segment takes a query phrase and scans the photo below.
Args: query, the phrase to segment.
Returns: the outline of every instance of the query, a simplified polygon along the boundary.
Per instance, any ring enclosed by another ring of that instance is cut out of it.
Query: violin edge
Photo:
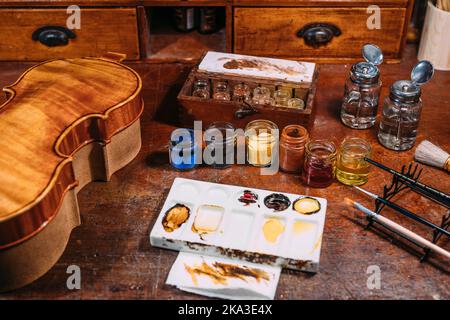
[[[77,119],[60,132],[54,143],[53,149],[56,154],[63,159],[69,158],[81,147],[93,141],[101,141],[107,144],[112,136],[125,129],[137,120],[141,116],[144,109],[144,105],[142,95],[142,80],[137,72],[131,68],[116,61],[102,58],[87,57],[78,59],[87,60],[100,61],[116,65],[127,70],[133,74],[136,81],[136,85],[129,97],[105,109],[101,112],[87,114]],[[9,212],[0,214],[0,224],[26,212],[43,199],[43,198],[54,185],[63,165],[62,161],[56,164],[51,176],[49,175],[48,183],[44,186],[40,192],[30,200],[19,207]],[[52,59],[37,64],[24,71],[14,83],[3,88],[3,91],[9,93],[8,99],[2,104],[0,104],[0,114],[14,99],[17,93],[14,87],[29,73],[40,66],[59,60],[78,60],[76,59]],[[98,128],[92,131],[92,124]],[[2,246],[0,239],[0,249]]]
[[[100,58],[80,58],[88,60],[98,60],[117,65],[131,72],[136,80],[136,85],[129,97],[105,109],[100,113],[92,113],[77,119],[60,133],[54,144],[54,152],[62,158],[55,166],[53,172],[49,177],[47,184],[42,186],[41,192],[15,210],[0,215],[0,250],[17,245],[32,237],[43,229],[53,218],[63,198],[67,191],[77,187],[78,183],[71,165],[74,155],[85,146],[94,143],[99,143],[107,145],[118,135],[139,121],[144,109],[144,104],[142,96],[142,80],[137,72],[119,62]],[[3,91],[10,94],[6,102],[0,105],[0,112],[13,100],[16,93],[14,86],[22,80],[27,73],[44,64],[57,60],[66,60],[64,59],[53,59],[38,64],[28,69],[11,85],[5,87]],[[108,165],[104,164],[105,169],[108,169]]]
[[[80,214],[78,204],[77,193],[86,185],[99,176],[106,180],[114,173],[124,167],[136,157],[140,150],[142,142],[140,132],[140,118],[133,124],[112,137],[111,142],[105,145],[93,142],[84,146],[78,150],[74,156],[74,169],[79,180],[79,186],[71,189],[61,198],[61,206],[55,213],[54,218],[46,223],[45,227],[38,233],[12,246],[0,250],[0,292],[11,291],[30,284],[44,275],[54,266],[62,255],[69,241],[73,229],[80,225]],[[91,158],[93,154],[98,156],[102,153],[109,156],[108,161],[104,160],[105,172],[79,172],[79,168],[85,168],[84,163],[91,161],[99,161]],[[131,141],[125,154],[120,148],[124,141]]]

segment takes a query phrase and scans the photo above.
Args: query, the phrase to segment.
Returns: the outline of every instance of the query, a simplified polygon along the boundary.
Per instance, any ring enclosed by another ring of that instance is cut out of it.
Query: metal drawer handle
[[[58,26],[45,26],[39,28],[33,32],[32,37],[33,41],[38,41],[43,44],[49,47],[60,46],[64,46],[68,44],[69,40],[76,38],[76,34],[71,30],[64,27]]]
[[[310,23],[301,28],[297,33],[297,37],[303,37],[306,45],[316,48],[323,46],[330,42],[333,38],[333,37],[341,35],[341,30],[336,26],[332,24],[328,23]]]
[[[258,111],[248,103],[243,101],[240,107],[240,108],[235,111],[235,117],[239,119],[242,119],[247,116],[257,113]]]

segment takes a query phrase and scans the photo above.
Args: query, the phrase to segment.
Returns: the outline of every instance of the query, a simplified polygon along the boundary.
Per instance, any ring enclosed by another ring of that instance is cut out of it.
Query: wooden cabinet
[[[0,60],[25,60],[40,61],[48,59],[87,56],[100,56],[108,51],[126,53],[128,60],[155,61],[179,61],[192,63],[199,60],[206,51],[225,51],[234,53],[321,62],[353,62],[361,59],[360,48],[367,43],[374,43],[382,48],[387,62],[400,62],[414,0],[225,0],[80,0],[77,4],[81,6],[81,30],[74,30],[76,38],[70,39],[67,45],[50,47],[32,39],[33,33],[42,26],[65,26],[68,15],[65,10],[73,2],[68,0],[0,0]],[[177,31],[173,26],[173,13],[171,8],[180,6],[197,7],[211,6],[219,8],[221,28],[213,34],[201,34],[195,31],[185,33]],[[376,15],[379,8],[380,28],[367,28],[372,16]],[[311,38],[318,40],[320,45],[311,45]]]
[[[2,38],[0,42],[0,60],[23,60],[40,61],[55,58],[67,58],[89,56],[101,56],[109,51],[125,53],[130,61],[140,59],[137,18],[135,8],[83,8],[80,17],[81,29],[67,30],[66,21],[69,17],[65,8],[57,9],[41,9],[0,9],[0,34]],[[67,44],[63,45],[52,46],[52,37],[64,37],[66,32],[73,32],[67,38]]]
[[[366,26],[368,17],[367,8],[294,8],[290,7],[284,8],[265,8],[239,7],[234,9],[234,17],[233,44],[235,53],[244,54],[282,57],[291,58],[327,58],[331,59],[348,58],[361,58],[361,47],[367,43],[374,43],[381,47],[386,58],[399,58],[402,41],[402,32],[406,17],[406,8],[380,8],[381,28],[371,30]],[[325,30],[336,28],[338,35],[332,35],[328,42],[316,47],[312,44],[308,44],[298,33],[303,28],[308,29],[316,26],[317,32],[321,32],[320,27]]]

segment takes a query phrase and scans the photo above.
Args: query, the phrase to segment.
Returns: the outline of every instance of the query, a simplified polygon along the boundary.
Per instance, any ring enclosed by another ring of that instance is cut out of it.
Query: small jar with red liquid
[[[305,159],[301,178],[303,183],[308,186],[318,188],[323,188],[328,186],[333,182],[334,178],[337,152],[334,143],[328,140],[312,140],[305,145]]]
[[[309,138],[309,134],[305,128],[299,125],[287,125],[283,130],[281,135],[280,142],[279,164],[282,171],[290,173],[297,173],[301,172],[303,166],[304,160],[305,146]]]

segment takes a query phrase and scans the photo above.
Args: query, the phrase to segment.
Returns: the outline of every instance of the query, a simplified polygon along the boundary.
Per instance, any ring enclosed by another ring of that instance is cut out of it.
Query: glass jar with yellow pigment
[[[265,167],[271,165],[272,157],[272,151],[277,152],[278,140],[278,128],[276,124],[268,120],[255,120],[248,123],[245,129],[247,159],[248,164],[258,167]]]
[[[339,182],[348,185],[361,185],[367,182],[370,166],[364,159],[364,157],[370,157],[371,149],[370,143],[363,139],[354,137],[344,139],[340,146],[337,159],[336,172],[336,177]]]

